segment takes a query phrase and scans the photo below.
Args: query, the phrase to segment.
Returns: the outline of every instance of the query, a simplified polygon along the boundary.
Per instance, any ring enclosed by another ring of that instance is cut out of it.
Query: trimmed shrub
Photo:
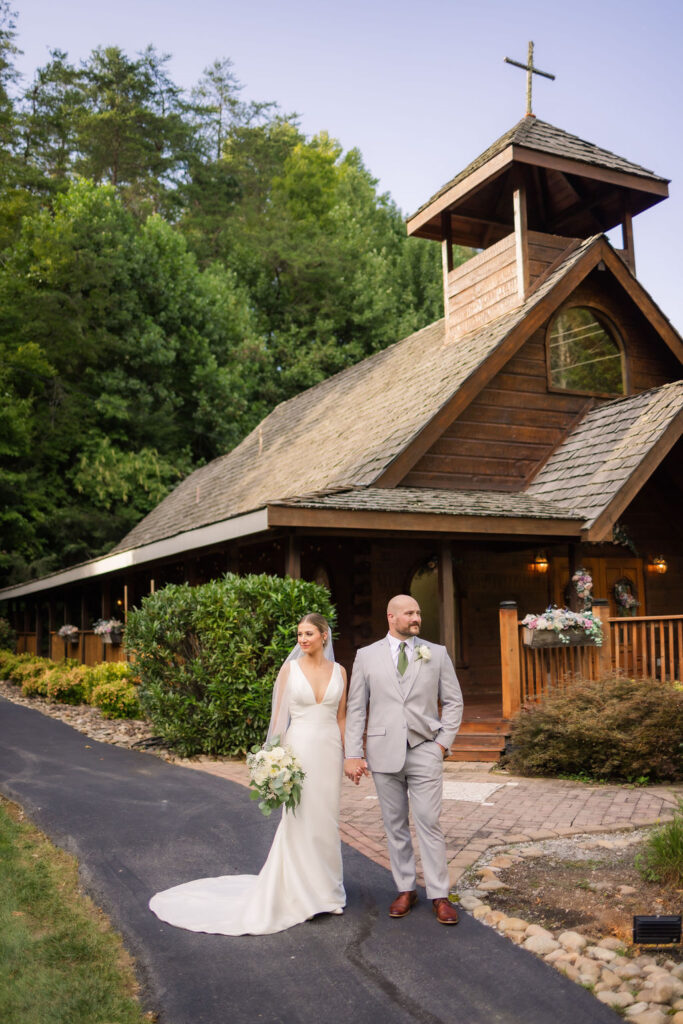
[[[84,666],[73,662],[68,661],[57,663],[52,663],[45,669],[46,681],[46,695],[51,701],[74,705],[87,702],[87,677],[88,669]]]
[[[141,717],[141,709],[136,686],[124,677],[107,682],[102,682],[95,686],[92,692],[90,703],[100,709],[104,718],[111,719],[132,719]]]
[[[201,753],[224,755],[244,754],[252,745],[263,742],[269,720],[272,689],[278,669],[296,642],[296,626],[305,613],[314,611],[323,614],[332,624],[336,615],[327,590],[320,585],[300,580],[262,575],[240,576],[230,574],[200,586],[170,585],[143,600],[141,609],[129,613],[125,643],[135,656],[135,666],[141,680],[140,695],[141,706],[167,744],[186,756]]]
[[[48,660],[29,654],[23,654],[18,656],[16,663],[10,667],[9,674],[10,681],[21,686],[22,694],[27,697],[42,696],[47,697],[47,677],[46,670],[49,663]]]
[[[581,774],[596,780],[620,780],[675,781],[683,778],[683,692],[673,685],[659,681],[611,677],[597,681],[581,682],[522,710],[511,723],[511,751],[503,763],[514,771],[529,775]]]
[[[0,680],[14,682],[11,678],[11,673],[15,666],[20,663],[19,660],[21,656],[16,654],[12,651],[7,649],[2,649],[0,652]]]

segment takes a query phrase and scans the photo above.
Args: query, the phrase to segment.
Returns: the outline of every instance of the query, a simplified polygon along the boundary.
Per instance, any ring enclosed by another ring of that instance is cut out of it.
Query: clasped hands
[[[362,776],[371,774],[364,758],[346,758],[344,761],[344,773],[349,780],[358,785]]]

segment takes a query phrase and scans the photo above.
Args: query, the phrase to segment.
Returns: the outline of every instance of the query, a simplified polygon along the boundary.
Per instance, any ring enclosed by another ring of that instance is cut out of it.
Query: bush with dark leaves
[[[512,721],[510,751],[505,760],[506,767],[525,775],[580,775],[599,780],[677,781],[683,778],[683,692],[679,684],[614,676],[595,681],[582,681],[521,710]]]
[[[144,712],[168,746],[186,756],[202,753],[216,755],[245,754],[253,745],[264,741],[270,714],[272,688],[277,672],[295,643],[297,624],[307,612],[320,612],[333,624],[335,615],[328,590],[314,582],[269,576],[229,574],[200,586],[170,585],[143,600],[141,608],[128,614],[125,643],[134,658],[136,672],[140,679],[139,698]]]

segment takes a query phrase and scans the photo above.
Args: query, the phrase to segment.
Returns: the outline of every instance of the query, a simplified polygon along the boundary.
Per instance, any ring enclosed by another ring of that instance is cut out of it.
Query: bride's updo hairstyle
[[[298,625],[305,623],[309,623],[315,626],[318,630],[323,638],[323,642],[330,637],[330,628],[326,619],[320,613],[306,613],[299,622]]]

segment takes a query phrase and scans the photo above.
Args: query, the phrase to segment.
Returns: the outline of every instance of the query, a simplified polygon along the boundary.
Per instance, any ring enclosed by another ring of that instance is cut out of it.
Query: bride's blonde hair
[[[321,634],[324,640],[330,637],[330,628],[326,619],[320,613],[308,613],[299,620],[298,626],[304,623],[309,623],[315,626]]]

